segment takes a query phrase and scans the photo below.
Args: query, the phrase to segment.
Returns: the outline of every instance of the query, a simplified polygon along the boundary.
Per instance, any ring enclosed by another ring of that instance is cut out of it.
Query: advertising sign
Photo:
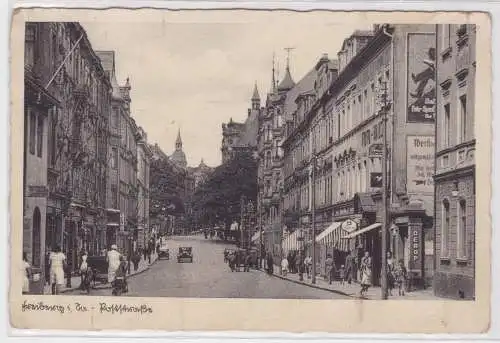
[[[432,33],[409,33],[407,39],[407,121],[415,123],[431,123],[435,122],[436,92],[435,67],[436,59],[435,35]]]
[[[409,228],[410,250],[410,254],[409,267],[410,271],[420,272],[422,268],[422,243],[420,226],[414,226],[410,225]]]
[[[435,141],[434,136],[407,136],[407,192],[420,194],[425,193],[433,193],[433,182],[435,153]]]

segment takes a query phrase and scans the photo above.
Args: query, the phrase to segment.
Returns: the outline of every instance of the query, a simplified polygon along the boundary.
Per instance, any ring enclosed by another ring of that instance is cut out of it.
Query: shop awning
[[[285,237],[282,242],[282,247],[285,254],[292,250],[299,250],[300,248],[299,241],[297,240],[298,236],[299,230],[297,230]]]
[[[262,232],[259,231],[255,232],[251,239],[251,242],[254,242],[260,239],[261,233]]]
[[[352,233],[345,237],[346,238],[353,238],[359,235],[381,227],[381,223],[374,223],[362,229],[356,231]]]

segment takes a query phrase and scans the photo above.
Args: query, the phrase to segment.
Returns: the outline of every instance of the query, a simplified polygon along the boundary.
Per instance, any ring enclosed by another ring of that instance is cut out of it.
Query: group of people
[[[248,272],[250,271],[250,267],[252,264],[252,257],[250,253],[246,252],[229,251],[225,259],[226,260],[232,272],[241,270],[240,269],[240,265],[242,261],[243,263],[243,268],[244,272]]]

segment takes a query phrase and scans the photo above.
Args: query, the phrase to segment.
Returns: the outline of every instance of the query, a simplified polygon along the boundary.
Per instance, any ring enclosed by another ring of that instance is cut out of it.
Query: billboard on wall
[[[433,181],[435,157],[435,140],[434,136],[407,136],[407,193],[433,193]]]
[[[436,59],[435,36],[433,33],[409,33],[407,41],[407,121],[417,123],[431,123],[435,122],[436,92],[435,67]]]

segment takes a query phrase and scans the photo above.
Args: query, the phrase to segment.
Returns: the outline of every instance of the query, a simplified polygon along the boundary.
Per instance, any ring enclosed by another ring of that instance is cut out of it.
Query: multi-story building
[[[287,206],[298,203],[311,205],[312,186],[314,182],[317,231],[313,234],[318,244],[317,256],[323,259],[326,253],[332,253],[338,264],[342,264],[348,251],[353,250],[360,256],[367,250],[373,258],[373,282],[378,285],[380,276],[381,246],[380,226],[385,206],[382,197],[382,166],[384,129],[383,120],[387,109],[388,173],[388,209],[390,230],[387,245],[396,260],[402,259],[410,273],[413,284],[423,283],[424,279],[432,277],[432,256],[426,259],[424,246],[432,245],[433,193],[433,171],[435,103],[435,29],[433,25],[376,25],[373,32],[357,31],[345,40],[338,56],[338,75],[319,70],[313,94],[305,94],[299,99],[298,109],[289,125],[285,145]],[[308,205],[300,205],[303,212]],[[296,136],[305,137],[297,142]]]
[[[244,129],[245,125],[246,124],[242,123],[234,122],[231,117],[229,123],[222,123],[222,135],[223,135],[221,148],[222,158],[222,164],[226,163],[232,158],[233,154],[233,148],[236,143],[239,139],[240,135]]]
[[[59,100],[60,106],[53,110],[49,116],[47,167],[47,180],[49,188],[49,196],[47,202],[46,234],[44,247],[46,251],[59,244],[67,256],[70,269],[76,270],[78,263],[78,253],[83,249],[95,255],[102,247],[106,220],[104,211],[106,196],[107,129],[110,101],[111,84],[81,25],[77,23],[67,22],[65,23],[43,23],[35,25],[28,23],[27,40],[26,44],[33,55],[29,58],[39,59],[41,50],[46,50],[43,59],[50,62],[47,70],[40,76],[48,90]],[[32,38],[40,40],[38,47],[33,42]]]
[[[152,156],[151,150],[147,142],[147,133],[140,127],[138,128],[137,153],[138,166],[137,183],[138,192],[137,196],[138,218],[137,216],[138,226],[137,246],[140,248],[144,248],[151,237],[149,218],[149,176],[150,160]]]
[[[106,221],[105,248],[109,249],[111,245],[117,244],[117,236],[120,226],[120,207],[119,203],[120,175],[120,160],[121,120],[124,100],[121,95],[120,88],[116,78],[115,61],[115,51],[97,51],[96,53],[100,59],[104,69],[110,80],[112,86],[111,99],[111,109],[110,118],[108,122],[108,153],[107,174],[106,191],[107,195],[106,202]]]
[[[195,190],[201,186],[207,179],[214,169],[210,167],[205,164],[203,159],[201,159],[200,164],[196,167],[188,167],[188,171],[191,176],[193,177],[194,185],[194,190]]]
[[[437,95],[435,201],[435,267],[434,290],[436,295],[456,298],[475,299],[475,293],[475,146],[474,119],[476,59],[476,25],[444,25],[437,26],[437,36],[436,65],[438,90]]]
[[[118,192],[119,190],[120,225],[117,240],[117,244],[120,250],[128,254],[132,251],[138,238],[137,227],[138,212],[137,201],[137,169],[138,165],[137,160],[137,138],[138,128],[130,113],[130,92],[131,88],[129,80],[127,78],[125,85],[119,87],[120,95],[123,100],[120,115],[120,129],[121,137],[119,149],[119,174],[120,182]]]
[[[23,189],[24,193],[23,202],[23,252],[27,254],[28,260],[32,266],[43,271],[45,261],[44,257],[47,250],[52,248],[52,240],[57,234],[59,245],[62,234],[62,220],[59,215],[59,232],[46,233],[48,185],[47,166],[48,160],[48,124],[53,112],[57,112],[60,102],[54,89],[54,85],[46,90],[46,86],[58,66],[51,59],[52,53],[51,46],[45,43],[51,39],[53,31],[57,32],[57,28],[47,23],[27,23],[25,29],[24,94],[25,99],[24,116],[24,170]],[[31,286],[32,292],[41,293],[41,286],[35,288]]]

